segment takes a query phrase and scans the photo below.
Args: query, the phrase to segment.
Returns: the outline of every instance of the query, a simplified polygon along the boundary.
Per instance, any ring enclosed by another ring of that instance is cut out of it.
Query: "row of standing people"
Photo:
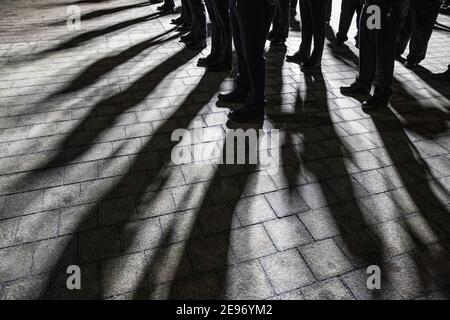
[[[211,51],[208,56],[199,60],[197,65],[205,67],[211,72],[230,71],[232,66],[232,41],[236,50],[238,72],[235,88],[232,92],[218,95],[219,101],[230,104],[244,104],[244,107],[229,114],[230,120],[237,122],[258,122],[263,120],[266,102],[265,89],[266,63],[264,53],[266,41],[270,40],[272,46],[284,46],[289,33],[290,20],[296,15],[297,1],[300,11],[302,40],[299,50],[294,54],[287,57],[287,61],[300,64],[304,70],[321,68],[327,26],[331,18],[332,0],[204,0],[182,0],[181,16],[171,21],[179,26],[179,30],[189,32],[181,37],[187,48],[194,50],[203,50],[207,45],[207,25],[206,10],[211,22],[212,34]],[[342,0],[339,28],[336,38],[336,45],[343,45],[348,39],[347,35],[355,13],[358,30],[355,40],[359,50],[359,75],[352,84],[341,88],[343,94],[366,94],[369,98],[362,104],[365,109],[375,109],[387,106],[391,92],[395,61],[406,49],[409,43],[409,53],[405,66],[412,68],[416,66],[424,59],[433,28],[443,1],[439,0]],[[368,20],[373,19],[373,12],[369,10],[372,5],[377,5],[380,10],[380,18],[381,28],[371,28]],[[173,0],[165,0],[164,4],[157,9],[164,12],[173,12],[175,5]],[[370,96],[371,88],[375,82],[375,92]]]

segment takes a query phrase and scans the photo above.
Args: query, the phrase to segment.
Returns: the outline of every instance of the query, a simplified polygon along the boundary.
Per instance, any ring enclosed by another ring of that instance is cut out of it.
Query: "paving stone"
[[[113,225],[118,223],[130,221],[137,219],[135,204],[133,197],[125,197],[111,200],[104,202],[99,205],[99,225],[104,226]]]
[[[262,196],[254,196],[256,197],[251,197],[240,200],[236,205],[235,212],[239,219],[241,223],[245,226],[255,224],[274,219],[276,217],[266,199]]]
[[[274,253],[276,249],[266,232],[262,225],[257,225],[244,228],[237,229],[232,231],[231,234],[230,241],[232,248],[236,255],[238,261],[244,261],[260,257]]]
[[[315,282],[315,278],[304,261],[299,254],[297,250],[291,249],[292,250],[286,251],[262,258],[261,261],[263,267],[275,289],[276,293],[279,294],[299,288]]]
[[[401,255],[389,261],[384,268],[385,272],[389,275],[389,281],[398,292],[404,299],[413,299],[421,296],[427,293],[438,290],[437,289],[436,283],[425,273],[420,269],[418,269],[415,260],[408,255]]]
[[[329,208],[321,208],[323,209],[310,210],[307,214],[299,215],[299,217],[308,230],[315,240],[321,240],[339,235],[347,230],[342,230],[341,222],[336,218],[336,214],[338,214],[337,209]]]
[[[192,265],[187,253],[186,242],[171,245],[166,248],[159,248],[146,251],[145,254],[148,268],[147,269],[150,284],[158,284],[168,282],[178,278],[185,277],[192,274]]]
[[[44,291],[47,283],[50,281],[50,277],[47,273],[42,275],[40,275],[18,280],[6,284],[1,292],[0,297],[1,300],[36,300],[40,298]]]
[[[398,300],[402,299],[402,298],[392,285],[388,281],[383,275],[383,270],[381,270],[382,279],[381,280],[381,289],[369,289],[367,285],[368,278],[372,274],[367,273],[367,269],[363,268],[354,271],[341,277],[342,282],[347,286],[356,298],[358,300]]]
[[[15,243],[18,244],[27,242],[31,242],[44,239],[53,237],[57,235],[60,216],[59,211],[52,211],[25,216],[20,219],[15,239]]]
[[[342,274],[347,271],[349,271],[353,268],[351,264],[333,240],[324,240],[322,241],[313,243],[299,248],[300,252],[310,267],[313,272],[320,281],[335,276]]]
[[[278,250],[280,251],[306,244],[307,243],[312,242],[312,238],[305,227],[296,216],[292,216],[284,218],[273,220],[265,223],[264,225],[270,237],[273,241]]]
[[[24,245],[6,248],[0,250],[0,261],[2,261],[2,267],[0,270],[0,282],[2,283],[18,279],[19,278],[27,276],[30,272],[32,261],[34,247],[32,243]]]
[[[163,190],[159,192],[152,192],[144,194],[139,200],[137,204],[138,216],[139,218],[154,217],[174,212],[176,207],[170,191],[166,190]]]
[[[13,243],[17,228],[19,220],[19,218],[14,218],[12,219],[0,220],[0,248],[11,246]]]
[[[60,214],[60,219],[58,235],[62,235],[85,231],[97,227],[98,222],[97,209],[97,204],[92,204],[88,205],[84,205],[65,208],[61,209]]]
[[[107,227],[109,228],[98,229],[84,232],[79,234],[79,245],[80,259],[84,262],[88,262],[111,257],[118,254],[120,251],[120,242],[119,235],[118,231],[116,227]]]
[[[395,189],[395,187],[388,179],[383,176],[376,170],[371,170],[373,171],[368,171],[354,174],[353,176],[369,193],[373,194],[380,193]]]
[[[309,209],[306,203],[299,195],[295,190],[285,190],[287,189],[266,194],[265,196],[278,217],[283,217],[302,212],[306,211]]]
[[[76,259],[77,255],[77,238],[70,236],[66,236],[60,237],[37,242],[36,245],[33,256],[33,261],[31,270],[32,274],[39,274],[51,271],[59,267],[67,267],[73,263],[77,263]]]
[[[307,287],[301,289],[301,291],[304,296],[305,300],[354,300],[354,298],[348,290],[346,289],[338,278],[332,278],[327,280],[313,284]]]
[[[17,194],[11,195],[6,197],[1,216],[4,218],[14,217],[33,213],[41,211],[42,207],[42,201],[44,193],[43,190],[35,191]]]
[[[145,254],[141,252],[141,253],[132,254],[108,260],[103,263],[101,267],[102,291],[104,296],[106,297],[115,295],[136,289],[147,285]]]
[[[338,202],[337,198],[325,184],[319,183],[310,184],[298,187],[297,189],[300,195],[305,201],[307,203],[308,207],[312,209],[316,209],[328,206],[334,204]]]
[[[161,227],[158,218],[150,218],[152,219],[141,220],[125,224],[121,230],[121,248],[123,252],[128,253],[132,253],[148,249],[154,248],[159,246],[162,240],[162,236]]]
[[[189,245],[189,250],[191,258],[196,269],[200,272],[210,271],[230,265],[236,261],[229,244],[229,239],[227,234],[218,234],[204,238],[192,240]]]
[[[257,260],[246,262],[231,268],[229,268],[221,278],[224,280],[223,286],[227,288],[225,298],[228,299],[242,300],[249,299],[265,299],[274,295],[274,292],[260,264]]]
[[[183,241],[192,238],[197,237],[201,234],[201,230],[199,222],[199,217],[203,212],[199,213],[194,210],[190,210],[182,212],[177,212],[172,214],[166,215],[160,217],[160,221],[162,229],[163,239],[165,243],[174,243]]]
[[[411,250],[415,247],[413,240],[409,234],[409,233],[404,230],[399,223],[393,221],[389,221],[373,227],[369,230],[374,234],[380,245],[384,253],[388,255],[393,256],[401,254]]]

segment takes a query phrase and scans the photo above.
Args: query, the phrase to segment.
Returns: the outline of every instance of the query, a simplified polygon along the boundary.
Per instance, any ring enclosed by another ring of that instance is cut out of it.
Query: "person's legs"
[[[216,5],[216,0],[205,0],[205,4],[209,17],[211,24],[212,33],[211,46],[211,50],[209,55],[203,60],[199,60],[200,64],[207,66],[209,64],[215,62],[216,58],[217,58],[218,52],[221,48],[220,47],[219,23],[218,18],[216,13],[217,11],[215,7]]]
[[[360,48],[359,63],[359,74],[355,81],[348,86],[341,87],[341,92],[345,94],[368,94],[375,76],[376,64],[376,56],[375,52],[376,48],[376,44],[377,30],[372,30],[368,28],[367,21],[370,16],[367,12],[367,5],[364,5],[361,11],[360,27],[359,28],[360,32],[359,43]]]
[[[327,8],[329,4],[330,0],[315,0],[311,2],[311,8],[313,25],[313,29],[314,49],[310,57],[303,65],[303,67],[315,67],[320,65],[322,59],[324,47],[325,40],[326,26],[326,20]]]
[[[439,13],[441,2],[440,0],[413,0],[413,30],[410,43],[410,52],[407,59],[409,63],[416,65],[425,59],[429,41],[431,37],[435,23]]]
[[[275,10],[275,5],[270,5],[265,0],[262,4],[259,0],[240,0],[239,5],[236,10],[238,22],[240,26],[240,34],[243,47],[243,57],[245,61],[250,82],[250,91],[247,97],[245,107],[230,114],[230,119],[237,122],[248,122],[254,120],[262,120],[264,113],[264,109],[266,102],[265,92],[266,74],[266,60],[264,54],[265,44],[271,23]],[[255,6],[258,6],[258,10],[255,10]]]
[[[288,55],[285,59],[289,62],[302,63],[309,59],[311,52],[313,32],[312,20],[311,1],[309,0],[299,0],[299,4],[301,20],[301,36],[302,38],[300,47],[298,51],[293,55]]]
[[[239,17],[237,7],[237,0],[229,0],[230,12],[230,19],[232,34],[232,38],[234,45],[237,58],[237,66],[238,72],[236,80],[236,84],[235,89],[231,92],[227,94],[218,94],[219,101],[229,103],[240,103],[244,102],[250,89],[250,80],[247,63],[244,53],[244,41],[241,30],[242,28]]]
[[[355,12],[357,12],[359,17],[358,11],[361,7],[361,0],[342,0],[341,6],[341,10],[338,33],[336,35],[337,41],[342,43],[348,40],[348,36],[347,35],[351,25]],[[358,27],[359,29],[359,24]]]
[[[190,0],[190,6],[192,14],[192,41],[187,43],[187,47],[193,49],[201,49],[206,47],[206,40],[207,32],[206,17],[205,8],[202,0]]]
[[[273,21],[273,27],[272,31],[273,37],[271,40],[273,45],[283,45],[288,37],[289,32],[290,20],[290,0],[278,0],[276,11]]]
[[[312,15],[311,0],[299,0],[300,5],[300,9],[302,29],[301,35],[302,39],[299,52],[304,59],[308,59],[310,57],[312,44],[313,34],[313,24]]]
[[[413,19],[412,15],[413,11],[412,6],[411,8],[408,17],[404,23],[403,24],[400,31],[396,46],[396,55],[399,57],[403,54],[408,46],[408,44],[411,38],[412,32],[412,23]],[[411,3],[411,6],[415,4]]]
[[[328,0],[328,3],[326,5],[326,24],[329,24],[331,20],[332,12],[332,0]]]
[[[219,31],[220,41],[221,50],[219,50],[218,59],[219,63],[231,66],[232,62],[232,34],[230,22],[230,6],[228,0],[215,0],[217,13],[219,24]]]
[[[392,93],[392,89],[391,88],[394,74],[394,70],[396,50],[396,43],[402,25],[407,16],[402,17],[402,11],[399,5],[393,5],[393,9],[389,10],[391,5],[389,1],[383,1],[381,6],[382,14],[382,28],[377,33],[377,43],[376,47],[377,61],[377,82],[374,96],[363,104],[367,108],[377,108],[387,106],[389,98]]]

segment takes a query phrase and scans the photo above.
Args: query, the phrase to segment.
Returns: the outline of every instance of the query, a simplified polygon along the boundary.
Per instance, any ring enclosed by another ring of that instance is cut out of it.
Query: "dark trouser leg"
[[[326,6],[326,22],[328,22],[329,23],[331,19],[332,13],[332,0],[328,0],[328,2]]]
[[[367,7],[368,6],[364,5],[362,10],[359,29],[360,31],[360,36],[359,41],[360,45],[359,66],[359,75],[358,80],[363,84],[368,86],[371,85],[375,75],[376,63],[376,55],[375,51],[376,47],[376,30],[372,30],[368,29],[367,25],[367,21],[370,16],[367,12]]]
[[[302,39],[300,47],[300,55],[304,58],[309,58],[311,53],[312,42],[313,32],[312,13],[311,2],[308,0],[299,0],[299,3],[301,19],[302,30],[301,31]]]
[[[184,21],[184,23],[188,26],[192,28],[192,16],[190,0],[182,0],[182,13]]]
[[[395,7],[389,17],[388,14],[388,10],[382,7],[382,29],[377,31],[376,45],[377,65],[377,69],[378,79],[375,91],[375,96],[387,101],[392,92],[391,88],[393,79],[394,71],[396,48],[396,42],[404,19],[401,15],[400,8]],[[387,0],[386,3],[390,3]]]
[[[206,41],[206,19],[205,8],[203,4],[202,0],[190,0],[190,5],[192,16],[192,29],[194,40],[195,42],[199,42]]]
[[[266,62],[264,51],[266,41],[275,10],[275,5],[268,5],[266,1],[254,0],[239,0],[239,5],[236,10],[238,23],[240,28],[239,32],[240,39],[243,45],[243,56],[247,70],[247,75],[250,85],[250,91],[247,97],[246,107],[256,111],[262,111],[265,105]],[[257,5],[259,10],[254,10]]]
[[[291,15],[296,15],[297,12],[298,0],[291,0],[290,5]]]
[[[315,62],[320,62],[322,58],[324,48],[326,28],[326,15],[327,7],[330,1],[328,0],[315,0],[311,1],[312,9],[313,33],[314,41],[314,49],[311,56],[311,60]]]
[[[412,0],[413,20],[413,31],[410,44],[410,53],[408,57],[408,61],[415,62],[419,62],[425,59],[429,41],[433,32],[433,28],[438,16],[441,3],[440,0]]]
[[[286,40],[289,34],[290,14],[290,0],[278,0],[276,11],[273,21],[273,30],[275,31],[276,37],[280,40]]]
[[[405,51],[411,38],[412,34],[412,8],[409,13],[409,15],[407,19],[403,24],[401,28],[397,42],[396,49],[396,53],[398,56],[402,55]]]
[[[355,12],[360,15],[361,4],[360,0],[342,0],[339,26],[339,30],[336,36],[338,40],[345,41],[349,39],[347,35],[351,25]],[[357,24],[359,29],[358,19],[357,17]]]
[[[222,63],[232,65],[232,34],[230,22],[230,8],[228,0],[214,0],[215,4],[216,14],[218,23],[219,37],[219,41],[220,47],[218,51],[218,63]]]
[[[236,0],[230,0],[230,17],[232,32],[232,36],[234,44],[237,57],[238,73],[236,81],[236,87],[235,91],[239,93],[243,93],[247,94],[250,90],[250,81],[248,71],[247,62],[244,55],[244,45],[243,40],[241,36],[241,27],[238,16]]]
[[[211,22],[212,34],[211,47],[211,51],[208,59],[215,60],[216,60],[218,51],[220,50],[220,45],[219,24],[217,15],[217,11],[215,7],[216,5],[216,1],[214,0],[205,0],[205,5],[208,12],[209,18]]]

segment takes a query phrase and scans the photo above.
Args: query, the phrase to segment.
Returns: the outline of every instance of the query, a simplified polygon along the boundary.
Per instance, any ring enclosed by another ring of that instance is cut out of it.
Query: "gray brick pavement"
[[[428,73],[442,71],[450,61],[448,34],[435,30],[423,68],[415,72],[397,65],[391,108],[370,115],[361,111],[357,100],[340,95],[339,87],[352,81],[356,73],[357,49],[353,46],[337,48],[327,39],[322,73],[303,74],[297,65],[284,63],[283,52],[269,49],[267,89],[269,102],[264,127],[280,129],[281,164],[278,172],[267,172],[253,166],[215,164],[213,154],[208,164],[176,165],[171,160],[170,153],[181,151],[185,143],[172,143],[169,135],[178,128],[192,129],[200,122],[205,146],[223,145],[227,131],[227,110],[216,106],[216,93],[233,87],[233,75],[209,74],[195,66],[198,54],[184,50],[170,24],[171,16],[152,18],[156,6],[135,6],[139,0],[125,0],[81,4],[82,30],[70,31],[65,27],[65,10],[54,1],[3,0],[0,27],[0,299],[46,298],[141,299],[191,298],[276,299],[449,299],[450,271],[450,184],[448,110],[450,103],[450,84],[431,81]],[[382,267],[382,291],[368,291],[366,268],[374,263]],[[75,263],[82,269],[82,291],[66,289],[66,268]],[[300,34],[294,31],[288,41],[288,54],[299,46]],[[124,7],[112,14],[104,15],[102,9]],[[339,15],[334,14],[331,25],[336,29]],[[443,23],[450,23],[448,16],[439,16]],[[189,150],[186,156],[195,157],[195,151]]]

